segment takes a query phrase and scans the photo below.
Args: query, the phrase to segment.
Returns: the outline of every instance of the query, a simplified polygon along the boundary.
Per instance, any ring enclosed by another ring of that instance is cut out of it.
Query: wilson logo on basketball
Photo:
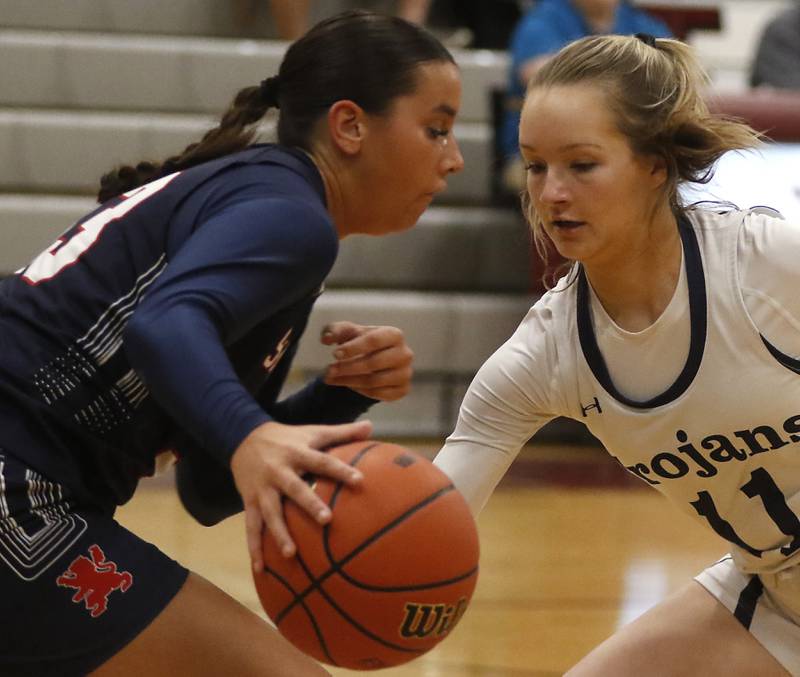
[[[462,597],[455,605],[439,604],[428,604],[406,603],[405,608],[405,616],[399,630],[400,635],[405,638],[417,637],[424,638],[433,635],[439,637],[446,635],[458,622],[467,608],[468,600]]]
[[[65,572],[55,580],[59,586],[75,589],[76,593],[72,597],[72,602],[77,603],[83,601],[92,618],[96,618],[105,612],[107,608],[109,595],[115,590],[119,590],[123,593],[129,589],[133,582],[133,576],[127,571],[118,572],[116,563],[105,560],[105,555],[100,547],[96,544],[89,547],[90,558],[80,555],[73,561]]]

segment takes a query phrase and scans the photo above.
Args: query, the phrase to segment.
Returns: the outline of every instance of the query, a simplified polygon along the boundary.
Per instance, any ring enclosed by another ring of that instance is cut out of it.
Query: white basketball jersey
[[[569,416],[581,421],[627,469],[652,485],[684,511],[701,520],[732,544],[737,563],[744,571],[770,571],[784,568],[800,549],[800,409],[800,363],[784,355],[763,339],[747,315],[738,282],[736,246],[743,215],[740,211],[724,215],[693,212],[693,225],[683,224],[681,228],[689,296],[691,339],[687,362],[674,383],[661,394],[645,402],[632,402],[616,391],[596,344],[590,317],[586,279],[580,275],[573,294],[577,320],[571,328],[576,342],[577,398],[571,399]]]
[[[563,415],[582,422],[625,467],[731,543],[733,555],[742,571],[779,571],[800,555],[800,364],[764,340],[746,312],[738,280],[737,239],[747,212],[714,213],[693,209],[680,226],[689,299],[691,337],[687,360],[672,384],[646,402],[632,401],[616,390],[596,341],[590,306],[590,288],[581,272],[571,285],[561,284],[537,303],[514,334],[480,370],[463,402],[458,424],[436,461],[452,478],[477,512],[526,439],[550,418]]]

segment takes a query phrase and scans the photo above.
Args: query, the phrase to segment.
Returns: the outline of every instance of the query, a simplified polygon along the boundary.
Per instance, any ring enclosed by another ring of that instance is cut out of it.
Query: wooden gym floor
[[[525,448],[477,521],[481,537],[481,573],[472,603],[455,631],[433,651],[408,664],[376,673],[388,677],[558,677],[605,637],[678,588],[726,552],[725,543],[681,513],[643,483],[630,477],[601,448],[536,445]],[[166,478],[144,481],[133,500],[118,511],[118,518],[126,526],[263,615],[251,580],[240,515],[212,528],[201,527],[185,514]],[[429,456],[439,447],[438,441],[401,442]],[[332,668],[334,676],[367,674]]]

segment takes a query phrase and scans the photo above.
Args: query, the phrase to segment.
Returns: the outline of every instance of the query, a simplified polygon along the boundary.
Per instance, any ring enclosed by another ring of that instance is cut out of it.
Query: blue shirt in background
[[[579,10],[568,0],[542,0],[521,19],[512,35],[510,48],[511,62],[507,91],[508,101],[522,100],[526,91],[519,79],[519,68],[526,62],[539,56],[555,53],[570,42],[593,34]],[[614,24],[609,33],[625,35],[640,32],[649,33],[656,37],[672,37],[665,23],[623,1],[617,9]],[[503,124],[501,142],[504,158],[518,154],[518,130],[520,118],[520,110],[507,110]]]

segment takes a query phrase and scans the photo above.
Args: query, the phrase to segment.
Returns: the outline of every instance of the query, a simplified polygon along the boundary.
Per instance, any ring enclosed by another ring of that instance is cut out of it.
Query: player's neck
[[[314,163],[320,173],[324,185],[327,210],[332,219],[340,240],[350,234],[348,227],[351,219],[347,212],[347,202],[344,197],[346,192],[341,180],[343,173],[337,170],[335,163],[330,155],[323,147],[316,146],[313,153],[307,153],[309,157]]]
[[[658,240],[658,246],[632,251],[622,260],[615,261],[612,265],[586,265],[585,269],[592,288],[603,307],[615,323],[624,330],[634,332],[641,331],[652,325],[662,314],[672,299],[679,279],[682,259],[682,246],[677,226],[665,226],[666,235]]]

